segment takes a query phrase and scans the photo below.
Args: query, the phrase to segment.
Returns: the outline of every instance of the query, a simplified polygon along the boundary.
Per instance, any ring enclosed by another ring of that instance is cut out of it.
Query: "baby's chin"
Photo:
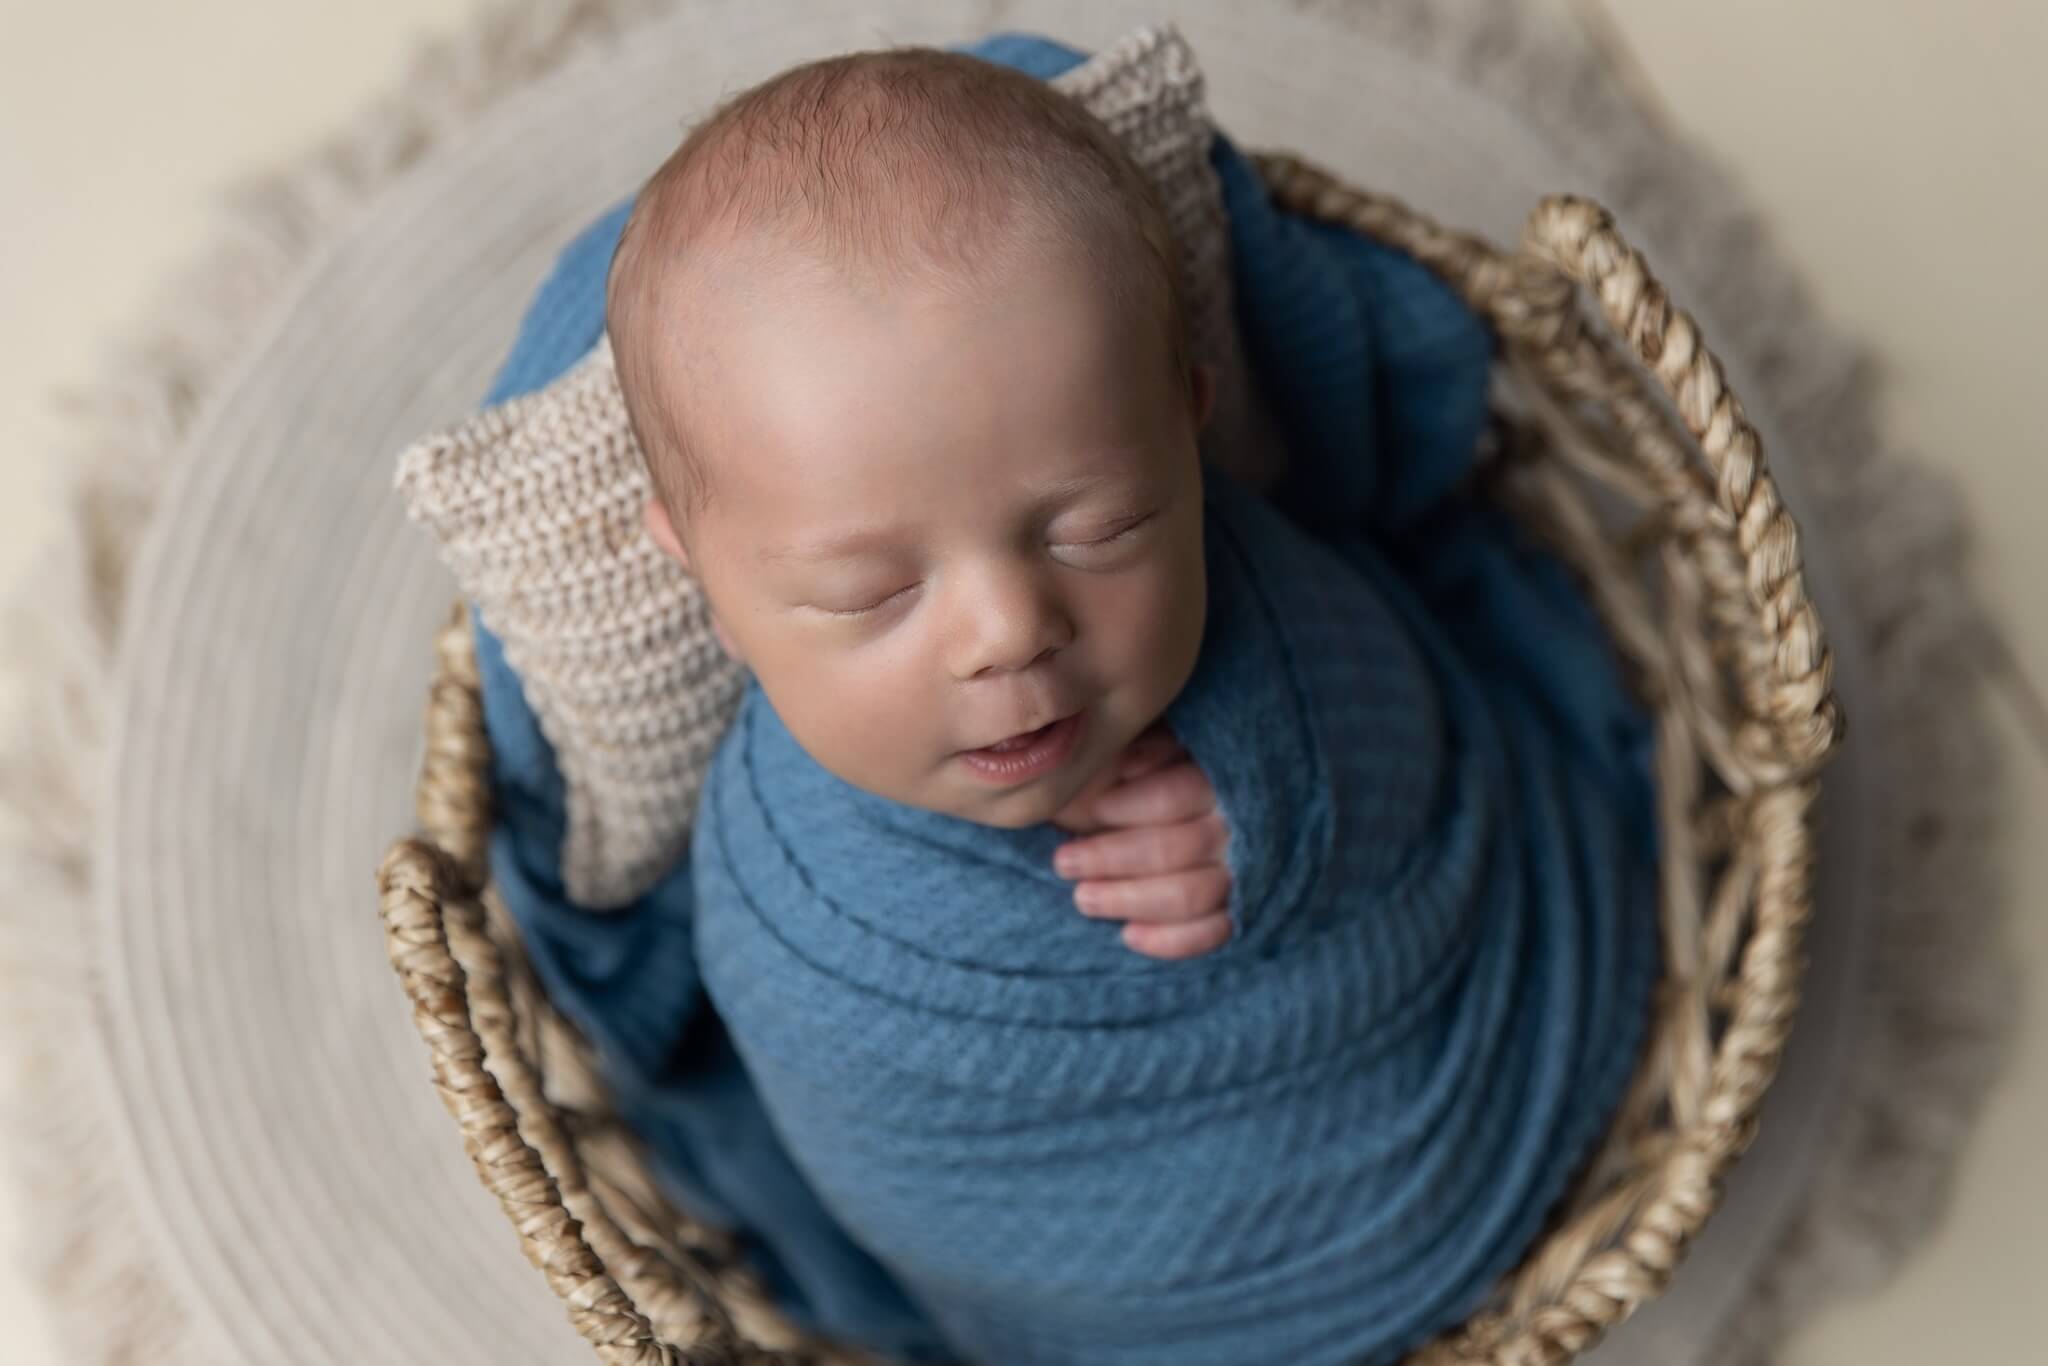
[[[1016,794],[1007,802],[996,802],[979,809],[959,811],[955,813],[965,819],[995,828],[1010,829],[1024,829],[1047,822],[1065,805],[1064,801],[1043,797],[1029,798],[1024,794]]]

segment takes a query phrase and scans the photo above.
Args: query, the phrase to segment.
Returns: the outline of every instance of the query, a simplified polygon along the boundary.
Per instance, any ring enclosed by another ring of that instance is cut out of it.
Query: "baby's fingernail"
[[[1084,884],[1076,889],[1074,899],[1077,906],[1084,914],[1096,915],[1102,908],[1102,896],[1095,887]]]
[[[1072,877],[1079,871],[1079,857],[1065,847],[1055,852],[1053,861],[1056,872],[1065,877]]]

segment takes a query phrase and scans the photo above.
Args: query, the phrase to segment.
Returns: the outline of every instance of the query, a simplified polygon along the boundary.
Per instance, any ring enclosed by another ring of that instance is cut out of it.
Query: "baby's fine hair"
[[[637,195],[609,267],[606,318],[625,406],[658,494],[680,527],[709,503],[710,484],[685,432],[687,398],[659,383],[651,339],[660,331],[655,313],[676,298],[657,289],[661,274],[706,239],[773,242],[809,251],[854,279],[884,287],[913,276],[967,289],[1027,244],[1058,240],[1081,247],[1121,306],[1153,309],[1160,321],[1176,377],[1184,383],[1190,361],[1184,280],[1171,228],[1153,185],[1107,127],[1077,102],[1030,75],[967,55],[914,46],[841,55],[795,66],[726,100],[690,130]]]

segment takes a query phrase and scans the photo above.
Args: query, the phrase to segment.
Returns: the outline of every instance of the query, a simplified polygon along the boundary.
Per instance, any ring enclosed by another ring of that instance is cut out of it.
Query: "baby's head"
[[[1071,99],[1023,73],[928,48],[837,57],[796,68],[733,98],[690,133],[639,194],[611,266],[606,314],[626,407],[656,490],[646,510],[650,535],[699,580],[726,650],[745,662],[798,743],[843,781],[909,805],[1012,829],[1049,819],[1164,711],[1194,670],[1207,610],[1198,437],[1214,392],[1208,367],[1191,363],[1176,246],[1152,189],[1109,131]],[[998,777],[968,752],[1079,713],[1052,732],[1067,757],[1035,775]]]

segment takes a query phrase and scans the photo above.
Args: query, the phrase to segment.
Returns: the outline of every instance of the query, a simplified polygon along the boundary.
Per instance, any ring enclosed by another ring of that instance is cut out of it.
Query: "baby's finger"
[[[1146,956],[1171,960],[1189,958],[1213,951],[1229,941],[1232,930],[1228,914],[1219,913],[1191,922],[1176,924],[1154,924],[1134,922],[1124,928],[1122,938],[1127,947]]]
[[[1220,811],[1212,810],[1190,820],[1166,826],[1142,826],[1113,830],[1066,842],[1055,851],[1055,871],[1070,879],[1138,877],[1166,873],[1223,861],[1229,833]]]
[[[1089,917],[1165,923],[1191,921],[1226,908],[1232,879],[1227,868],[1213,864],[1199,868],[1149,877],[1084,881],[1076,886],[1075,903]]]
[[[1107,828],[1107,822],[1100,819],[1095,810],[1096,803],[1103,793],[1117,785],[1118,779],[1112,767],[1106,767],[1048,821],[1056,827],[1070,834],[1090,834]]]
[[[1155,724],[1127,746],[1116,767],[1119,779],[1126,781],[1158,769],[1186,752],[1170,730],[1161,722]]]
[[[1188,819],[1216,808],[1214,791],[1207,777],[1192,760],[1182,760],[1108,790],[1098,801],[1095,812],[1099,819],[1112,825],[1161,825]]]

